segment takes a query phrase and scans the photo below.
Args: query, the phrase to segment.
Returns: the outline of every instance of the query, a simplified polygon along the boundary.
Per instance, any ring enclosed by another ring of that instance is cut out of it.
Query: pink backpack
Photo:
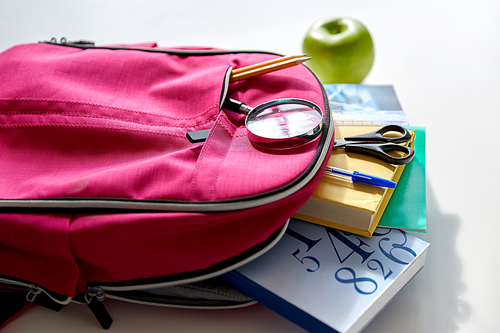
[[[0,53],[0,255],[0,326],[4,325],[34,303],[58,310],[68,302],[87,303],[105,329],[112,323],[101,302],[106,297],[139,302],[207,307],[218,305],[232,307],[251,304],[252,300],[240,301],[174,297],[167,290],[195,283],[202,284],[253,259],[274,245],[281,237],[291,216],[311,195],[323,172],[331,148],[334,129],[325,93],[319,80],[303,64],[246,80],[229,82],[231,70],[278,57],[273,53],[194,48],[166,49],[152,44],[100,47],[84,42],[52,42],[18,45]],[[260,147],[251,141],[244,121],[249,117],[221,106],[230,97],[253,107],[269,101],[291,98],[312,102],[323,111],[324,117],[319,134],[302,144],[282,149]],[[201,142],[188,141],[187,133],[209,132]]]

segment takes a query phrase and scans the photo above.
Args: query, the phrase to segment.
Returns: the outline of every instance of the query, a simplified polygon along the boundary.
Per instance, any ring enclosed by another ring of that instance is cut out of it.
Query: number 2
[[[367,266],[369,269],[374,270],[374,271],[378,269],[378,267],[374,267],[370,266],[370,263],[374,262],[375,263],[379,266],[382,272],[382,275],[384,278],[385,281],[393,272],[390,268],[387,274],[385,274],[385,270],[383,264],[379,260],[375,259],[370,259],[372,260],[368,261]]]

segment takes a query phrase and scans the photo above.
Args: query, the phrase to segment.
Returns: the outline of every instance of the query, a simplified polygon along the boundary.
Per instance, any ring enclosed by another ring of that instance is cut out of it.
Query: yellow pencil
[[[300,56],[301,57],[292,56],[290,57],[286,57],[275,59],[269,62],[265,62],[250,66],[245,67],[241,69],[235,74],[233,70],[231,75],[230,82],[234,82],[237,81],[252,78],[264,74],[275,71],[298,65],[310,59],[310,57]]]
[[[281,57],[275,58],[270,60],[255,64],[244,67],[239,68],[232,70],[232,74],[234,75],[261,67],[262,67],[274,64],[280,62],[286,61],[291,59],[295,59],[305,57],[305,55],[290,55],[288,56]]]

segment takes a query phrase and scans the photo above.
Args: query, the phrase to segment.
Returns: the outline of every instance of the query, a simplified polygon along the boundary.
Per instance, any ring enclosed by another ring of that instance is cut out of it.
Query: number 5
[[[300,249],[297,249],[292,255],[300,262],[304,265],[306,260],[310,260],[314,262],[316,264],[316,268],[315,269],[307,268],[306,270],[309,272],[313,272],[317,271],[320,267],[320,264],[318,260],[314,257],[310,256],[306,256],[301,259],[297,256],[300,252]]]

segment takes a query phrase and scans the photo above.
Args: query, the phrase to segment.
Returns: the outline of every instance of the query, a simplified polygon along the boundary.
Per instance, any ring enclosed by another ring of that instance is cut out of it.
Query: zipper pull
[[[85,295],[85,299],[88,306],[100,324],[103,329],[109,329],[113,321],[113,320],[109,313],[104,306],[102,302],[105,298],[105,294],[103,290],[99,288],[95,288],[89,287]]]
[[[55,301],[48,296],[42,289],[38,288],[35,286],[31,286],[30,290],[27,294],[26,296],[26,300],[31,303],[47,308],[54,311],[58,312],[62,309],[63,305]]]
[[[64,37],[60,38],[59,42],[58,43],[57,38],[53,37],[48,41],[44,41],[44,43],[60,45],[72,46],[85,47],[94,47],[95,43],[91,41],[81,40],[73,41],[69,41]]]
[[[31,303],[34,303],[38,295],[40,295],[42,292],[42,290],[33,286],[33,288],[32,286],[26,296],[26,300]]]

